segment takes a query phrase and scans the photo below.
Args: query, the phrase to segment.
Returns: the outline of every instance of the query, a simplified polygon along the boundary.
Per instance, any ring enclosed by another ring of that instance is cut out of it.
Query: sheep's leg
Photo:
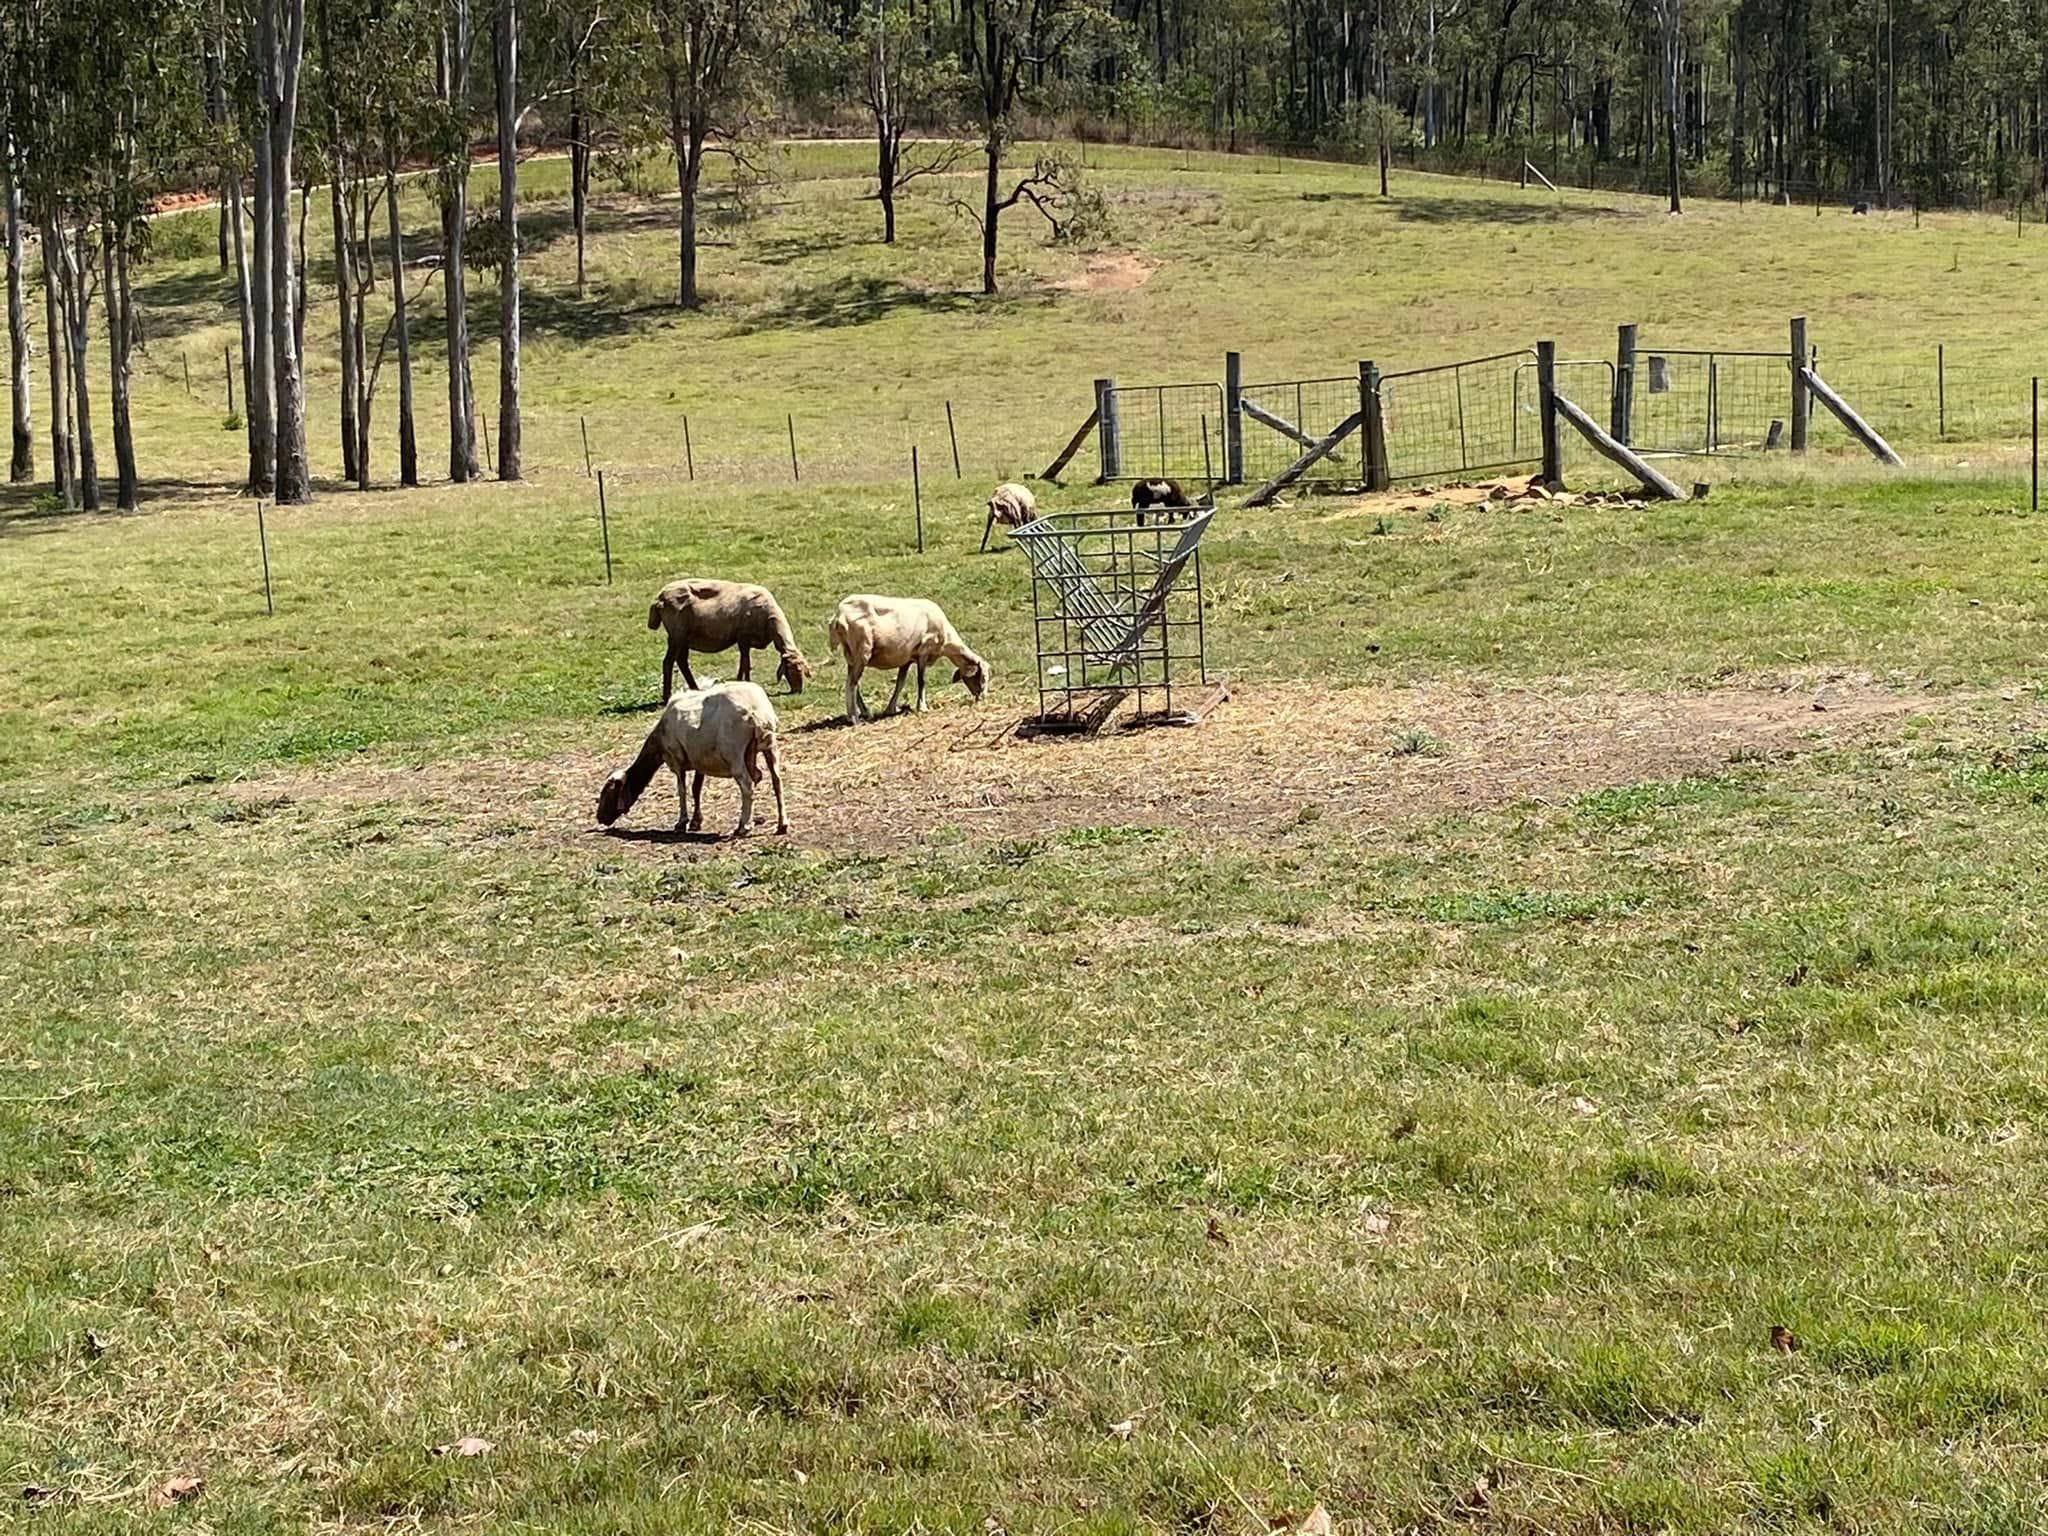
[[[906,663],[898,672],[895,685],[887,705],[883,712],[885,716],[894,714],[898,709],[912,664]]]
[[[691,830],[689,811],[689,798],[686,766],[679,766],[675,769],[679,806],[679,811],[674,830],[680,834]]]
[[[751,681],[751,648],[743,645],[738,648],[737,676],[740,681]]]
[[[859,693],[859,683],[864,669],[863,665],[850,654],[846,658],[845,699],[846,722],[849,726],[856,724],[862,719],[865,713]]]
[[[779,753],[771,746],[762,756],[772,785],[777,815],[777,834],[785,834],[790,830],[785,813],[783,787],[779,772]]]
[[[705,779],[705,773],[698,771],[693,774],[693,807],[688,829],[692,832],[702,831],[702,797]]]
[[[741,803],[740,818],[733,836],[742,837],[749,835],[752,829],[754,790],[752,776],[743,767],[741,772],[734,777],[739,790]]]
[[[915,709],[919,714],[926,711],[926,664],[920,660],[916,665],[916,678],[917,684]]]
[[[673,688],[673,679],[680,653],[672,640],[665,653],[663,668],[662,701],[664,705],[671,699]]]
[[[692,691],[698,691],[699,684],[690,665],[689,654],[686,648],[679,652],[678,660],[688,689]]]

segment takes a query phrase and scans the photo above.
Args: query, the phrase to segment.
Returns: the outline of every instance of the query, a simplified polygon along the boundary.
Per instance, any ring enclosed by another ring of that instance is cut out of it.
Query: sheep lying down
[[[701,831],[703,786],[706,776],[732,779],[740,788],[740,819],[733,836],[746,836],[752,830],[754,789],[766,773],[775,794],[778,834],[789,831],[779,770],[777,714],[763,689],[751,682],[733,682],[673,695],[631,766],[612,772],[601,789],[596,812],[600,825],[611,826],[633,806],[663,766],[675,773],[680,805],[677,832]],[[685,774],[694,779],[686,794]]]

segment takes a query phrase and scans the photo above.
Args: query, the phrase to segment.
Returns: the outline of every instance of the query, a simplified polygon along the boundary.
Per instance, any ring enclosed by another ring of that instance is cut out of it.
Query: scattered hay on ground
[[[1718,772],[1734,761],[1848,745],[1934,702],[1847,677],[1826,682],[1817,708],[1815,682],[1670,693],[1454,682],[1328,690],[1301,683],[1241,687],[1198,728],[1108,731],[1093,739],[1021,739],[1013,713],[953,706],[848,730],[831,719],[785,730],[785,777],[797,842],[810,846],[865,849],[910,845],[949,829],[986,842],[1103,824],[1155,825],[1243,838],[1267,837],[1312,807],[1332,829],[1374,830],[1427,816],[1573,798],[1593,790]],[[590,812],[604,774],[628,758],[641,730],[636,724],[607,747],[534,761],[472,760],[416,770],[364,766],[247,781],[239,796],[343,805],[397,803],[424,814],[424,822],[497,839],[509,835],[607,846],[618,839],[595,831]],[[712,841],[671,837],[672,781],[664,774],[617,832],[628,846],[701,848]],[[737,816],[731,787],[707,785],[707,823],[722,834]]]

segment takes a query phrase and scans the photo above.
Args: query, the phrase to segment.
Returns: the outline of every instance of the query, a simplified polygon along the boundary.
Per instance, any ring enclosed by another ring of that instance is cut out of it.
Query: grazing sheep
[[[937,604],[923,599],[854,595],[843,599],[829,625],[832,649],[846,661],[846,719],[852,725],[869,716],[859,692],[859,682],[866,667],[898,668],[896,684],[884,713],[896,710],[909,672],[914,666],[917,674],[916,711],[925,710],[926,668],[943,657],[955,664],[954,681],[963,683],[977,702],[985,695],[991,672],[985,661],[966,646]]]
[[[1138,481],[1133,487],[1131,500],[1139,525],[1145,524],[1145,511],[1153,507],[1177,509],[1186,509],[1191,505],[1182,486],[1177,480],[1160,478]]]
[[[792,694],[800,694],[812,669],[799,650],[788,622],[770,591],[757,585],[716,580],[683,580],[671,583],[658,594],[649,611],[648,629],[667,629],[668,644],[663,666],[663,701],[671,697],[674,671],[680,665],[688,689],[699,688],[689,662],[690,651],[712,653],[738,646],[738,678],[750,681],[752,648],[775,649],[781,659],[776,672]]]
[[[748,835],[752,828],[754,787],[766,769],[776,800],[778,834],[788,832],[779,767],[777,714],[764,690],[749,682],[733,682],[681,693],[669,702],[630,768],[613,771],[601,789],[596,812],[599,823],[609,827],[631,808],[663,765],[675,772],[680,803],[677,832],[701,830],[703,785],[706,774],[732,778],[739,786],[742,807],[735,837]],[[692,793],[685,795],[684,773],[693,774]]]
[[[1022,526],[1036,520],[1038,515],[1034,495],[1026,486],[1013,482],[1006,482],[999,485],[986,504],[990,521],[1008,528]]]

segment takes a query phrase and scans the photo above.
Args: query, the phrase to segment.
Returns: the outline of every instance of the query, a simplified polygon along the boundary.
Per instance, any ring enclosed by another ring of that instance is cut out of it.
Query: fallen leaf
[[[1108,1428],[1108,1433],[1118,1440],[1127,1441],[1132,1438],[1140,1421],[1140,1416],[1134,1416],[1112,1424]]]
[[[1795,1334],[1784,1324],[1772,1324],[1769,1331],[1769,1340],[1771,1347],[1781,1353],[1790,1354],[1799,1351],[1801,1344]]]
[[[1384,1235],[1390,1228],[1390,1218],[1385,1214],[1374,1211],[1367,1211],[1362,1220],[1363,1229],[1368,1235],[1376,1237]]]
[[[1005,1536],[1005,1528],[995,1516],[991,1515],[984,1518],[983,1527],[986,1536]]]
[[[154,1502],[161,1507],[190,1502],[198,1497],[204,1487],[204,1479],[196,1476],[178,1476],[170,1479],[159,1488],[154,1497]]]
[[[801,1468],[793,1469],[792,1478],[798,1486],[806,1486],[809,1480],[808,1476]]]
[[[452,1456],[466,1458],[482,1456],[495,1448],[490,1440],[477,1436],[465,1436],[454,1442],[431,1448],[431,1454],[437,1456]]]
[[[1591,1116],[1597,1114],[1597,1106],[1590,1100],[1582,1096],[1572,1098],[1570,1102],[1570,1108],[1573,1113],[1580,1116]]]
[[[582,1428],[571,1431],[567,1438],[572,1445],[585,1448],[591,1447],[601,1443],[605,1437],[602,1431],[591,1428]]]
[[[1206,1236],[1209,1241],[1228,1246],[1230,1241],[1218,1217],[1212,1214],[1207,1218],[1206,1231]]]
[[[1296,1528],[1296,1536],[1331,1536],[1333,1524],[1330,1514],[1322,1504],[1318,1503],[1300,1523]]]
[[[1488,1509],[1490,1502],[1490,1479],[1483,1474],[1476,1478],[1471,1488],[1460,1495],[1457,1502],[1460,1508],[1472,1511],[1482,1511]]]

